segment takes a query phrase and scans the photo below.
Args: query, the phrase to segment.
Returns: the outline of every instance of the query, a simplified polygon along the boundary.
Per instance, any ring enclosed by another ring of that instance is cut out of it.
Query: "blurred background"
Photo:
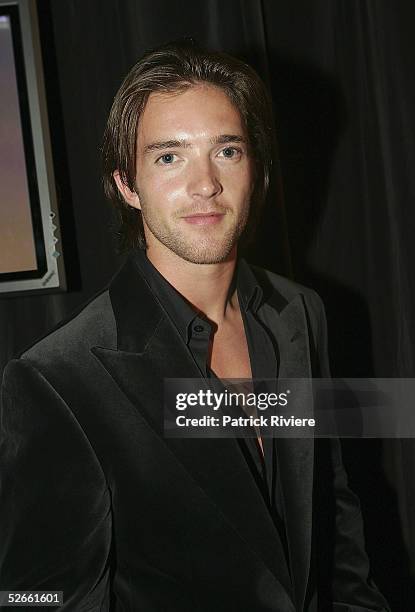
[[[100,147],[106,119],[115,93],[128,70],[147,49],[184,36],[192,36],[202,44],[237,55],[254,66],[272,91],[279,154],[258,239],[246,255],[253,262],[315,288],[324,300],[328,317],[331,364],[334,377],[414,377],[415,347],[415,205],[415,81],[413,77],[415,4],[408,0],[393,3],[382,0],[197,0],[64,0],[41,0],[37,2],[68,287],[67,293],[0,298],[0,367],[104,287],[123,261],[116,253],[112,209],[104,198],[101,185]],[[415,440],[342,440],[351,486],[360,496],[374,578],[396,612],[412,612],[415,608]]]

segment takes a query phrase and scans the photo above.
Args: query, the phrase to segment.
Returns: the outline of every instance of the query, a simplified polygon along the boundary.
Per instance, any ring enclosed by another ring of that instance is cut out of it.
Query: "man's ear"
[[[113,171],[113,177],[115,181],[119,191],[126,203],[130,206],[141,210],[140,200],[138,195],[135,191],[131,191],[129,187],[124,183],[118,170]]]

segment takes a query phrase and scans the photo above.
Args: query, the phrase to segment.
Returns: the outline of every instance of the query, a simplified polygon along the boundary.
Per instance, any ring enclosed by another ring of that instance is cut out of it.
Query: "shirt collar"
[[[191,324],[198,315],[198,311],[179,293],[157,269],[148,258],[144,249],[136,249],[133,253],[133,260],[158,301],[178,330],[181,336],[186,343],[188,342],[188,332]]]

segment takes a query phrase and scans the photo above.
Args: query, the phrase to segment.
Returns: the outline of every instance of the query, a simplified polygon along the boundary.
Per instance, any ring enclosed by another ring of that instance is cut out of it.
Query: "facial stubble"
[[[172,218],[172,227],[160,221],[140,195],[141,210],[145,231],[151,233],[153,237],[178,256],[186,261],[197,264],[213,264],[225,261],[238,241],[246,226],[249,214],[249,202],[246,202],[236,217],[233,208],[216,205],[215,212],[225,215],[218,225],[206,226],[190,226],[186,232],[186,222],[180,217],[204,211],[196,210],[176,213]],[[230,218],[231,222],[225,232],[220,227]]]

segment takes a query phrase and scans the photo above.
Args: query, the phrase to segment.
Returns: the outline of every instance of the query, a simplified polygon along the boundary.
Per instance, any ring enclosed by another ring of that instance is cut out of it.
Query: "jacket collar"
[[[131,255],[112,280],[109,287],[109,293],[116,323],[117,341],[117,350],[122,351],[136,353],[144,352],[156,328],[163,316],[163,311],[159,303],[154,297],[150,287],[145,281],[135,264]]]

